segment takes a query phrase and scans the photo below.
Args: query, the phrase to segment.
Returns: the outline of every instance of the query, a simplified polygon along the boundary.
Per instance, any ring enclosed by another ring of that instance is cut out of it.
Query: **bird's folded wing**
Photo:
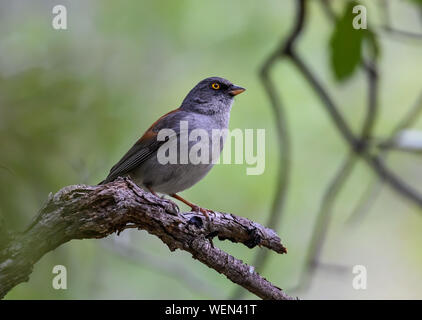
[[[121,159],[117,164],[112,167],[109,174],[105,180],[100,183],[101,184],[112,181],[118,177],[125,175],[140,165],[154,154],[162,145],[175,139],[180,135],[180,131],[179,122],[187,117],[186,113],[178,108],[166,114],[153,123],[149,129],[144,134]],[[165,140],[156,140],[161,129],[171,129],[174,134],[167,136]]]
[[[140,165],[145,161],[159,149],[163,144],[168,142],[172,143],[171,141],[177,138],[178,134],[173,135],[168,137],[163,141],[157,141],[157,133],[152,131],[147,131],[142,138],[137,141],[132,147],[122,158],[119,162],[112,167],[106,179],[99,184],[106,183],[112,181],[118,177],[123,176],[131,171]]]

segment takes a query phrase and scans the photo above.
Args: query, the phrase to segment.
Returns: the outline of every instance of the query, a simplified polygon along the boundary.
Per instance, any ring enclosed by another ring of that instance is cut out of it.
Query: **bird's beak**
[[[234,85],[233,84],[230,88],[229,94],[232,96],[235,96],[245,91],[247,89]]]

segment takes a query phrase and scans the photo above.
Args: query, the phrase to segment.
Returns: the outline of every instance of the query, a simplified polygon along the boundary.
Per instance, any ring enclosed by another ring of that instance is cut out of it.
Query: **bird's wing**
[[[119,162],[112,167],[106,179],[99,184],[103,184],[112,181],[118,177],[126,174],[140,165],[158,150],[160,146],[168,141],[177,137],[178,132],[173,136],[169,137],[163,141],[157,141],[157,138],[159,130],[166,128],[167,118],[171,117],[170,115],[174,114],[180,110],[176,109],[166,114],[157,120],[129,150],[121,159]]]

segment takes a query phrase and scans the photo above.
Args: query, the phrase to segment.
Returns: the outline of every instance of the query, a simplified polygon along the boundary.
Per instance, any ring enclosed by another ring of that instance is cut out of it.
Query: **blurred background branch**
[[[161,257],[157,257],[147,252],[141,248],[134,248],[133,245],[122,243],[116,239],[107,239],[101,243],[105,248],[118,256],[127,260],[136,265],[148,268],[152,271],[176,280],[182,285],[187,287],[195,293],[210,297],[214,299],[223,298],[222,292],[214,285],[197,276],[194,271],[185,266],[171,260]]]
[[[378,146],[380,148],[379,155],[384,161],[387,161],[388,155],[388,151],[394,151],[396,143],[397,136],[401,131],[412,127],[415,122],[419,119],[422,109],[422,91],[418,97],[414,105],[410,107],[408,111],[404,114],[402,118],[393,129],[387,139],[382,141]],[[370,209],[377,197],[378,197],[383,186],[383,180],[374,176],[374,180],[368,184],[367,190],[363,194],[355,208],[354,208],[347,221],[352,226],[363,219],[365,215]]]
[[[422,207],[422,195],[415,190],[387,168],[382,160],[379,156],[368,153],[366,139],[359,139],[355,137],[350,128],[340,113],[338,108],[320,81],[306,65],[297,53],[293,51],[288,55],[296,67],[320,98],[338,130],[354,152],[362,157],[374,171],[378,175],[383,179],[396,191],[401,195],[421,207]],[[374,75],[370,75],[369,87],[370,96],[368,124],[364,128],[364,134],[371,128],[375,119],[376,101],[376,87],[375,83],[376,75],[374,72]]]
[[[371,144],[373,140],[373,132],[376,124],[378,113],[379,78],[377,65],[378,45],[374,40],[374,36],[369,25],[367,35],[371,42],[372,56],[369,60],[361,56],[360,63],[367,77],[367,90],[368,94],[366,115],[363,120],[360,136],[356,136],[340,112],[340,108],[330,96],[327,90],[323,85],[321,80],[315,75],[296,51],[295,44],[303,30],[306,18],[307,1],[297,1],[295,25],[290,35],[286,38],[275,52],[271,54],[266,61],[262,70],[262,81],[272,104],[273,108],[281,109],[280,99],[276,92],[275,84],[271,82],[268,74],[277,58],[287,56],[321,100],[335,126],[349,146],[351,151],[328,186],[322,198],[320,208],[317,214],[317,219],[307,252],[302,274],[297,285],[293,290],[308,290],[317,267],[318,267],[323,245],[327,235],[334,203],[342,187],[351,176],[353,169],[360,158],[367,163],[382,182],[386,182],[399,194],[422,208],[422,195],[403,180],[388,169],[385,165],[385,157],[380,154],[374,154]],[[328,19],[338,26],[344,18],[338,17],[333,9],[329,0],[319,0]],[[368,202],[373,200],[381,186],[377,184],[364,194],[363,204],[357,210],[361,216],[362,207],[366,209],[369,207]],[[256,256],[256,261],[261,269],[266,263],[265,257],[267,253],[261,253]],[[345,10],[345,16],[349,18],[353,7],[359,2],[350,2]],[[415,107],[403,118],[409,120],[409,113],[412,119],[416,119],[419,112]],[[402,129],[412,124],[403,120],[396,127]],[[239,290],[232,298],[239,298],[243,296]],[[273,212],[272,216],[280,217],[281,211]],[[331,270],[345,270],[334,266]],[[395,129],[392,137],[400,130]],[[279,165],[284,168],[282,160]]]
[[[271,228],[277,229],[283,213],[289,185],[289,176],[291,168],[291,154],[290,141],[287,116],[282,104],[280,95],[277,91],[276,86],[270,75],[271,70],[276,62],[283,58],[287,53],[292,50],[291,46],[295,43],[296,38],[300,35],[302,29],[305,21],[305,11],[304,0],[297,1],[298,8],[295,23],[290,34],[285,40],[283,39],[279,46],[267,57],[262,66],[259,73],[260,79],[270,102],[276,124],[278,136],[278,142],[277,146],[279,150],[278,174],[276,177],[276,184],[275,195],[272,204],[270,215],[267,221],[266,225]],[[259,270],[263,269],[268,259],[268,252],[264,251],[259,251],[256,255],[252,264]],[[244,295],[245,291],[238,287],[231,297],[233,299],[241,299]]]
[[[399,29],[393,26],[392,17],[390,6],[391,0],[376,0],[381,10],[383,21],[382,29],[386,34],[390,35],[395,36],[399,39],[407,39],[405,38],[422,40],[422,32],[417,32],[406,30]],[[419,1],[417,0],[414,2]],[[422,22],[422,17],[421,20]]]

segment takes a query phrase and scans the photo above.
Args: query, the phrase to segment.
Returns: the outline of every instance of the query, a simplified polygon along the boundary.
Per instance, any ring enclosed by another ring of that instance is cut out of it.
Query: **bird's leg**
[[[207,220],[210,220],[208,213],[208,212],[212,212],[211,210],[205,209],[198,206],[188,201],[176,194],[171,194],[170,196],[184,203],[190,207],[191,207],[192,210],[196,212],[200,212],[206,216]]]
[[[175,215],[177,215],[179,211],[179,207],[173,202],[169,200],[164,198],[165,197],[160,197],[150,186],[146,186],[146,187],[150,193],[157,197],[158,197],[166,201],[170,206],[170,210],[167,210],[170,212]]]
[[[149,192],[153,194],[153,195],[158,197],[158,196],[155,191],[153,191],[151,187],[147,186],[147,188],[149,191]]]

